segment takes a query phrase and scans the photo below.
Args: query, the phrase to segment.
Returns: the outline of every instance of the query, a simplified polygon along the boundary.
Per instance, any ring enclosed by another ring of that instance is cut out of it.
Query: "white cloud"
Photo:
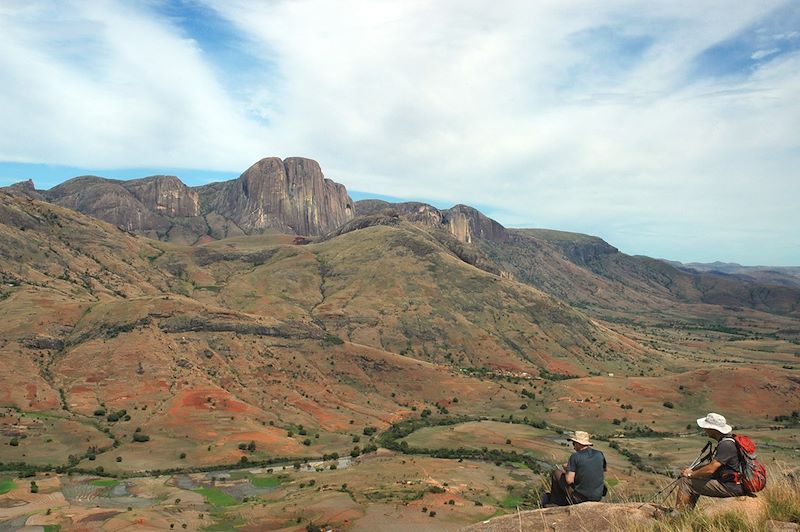
[[[787,198],[798,197],[800,63],[796,54],[769,54],[759,68],[734,80],[697,76],[696,57],[713,45],[737,35],[778,5],[778,1],[748,3],[731,10],[727,1],[643,3],[635,1],[405,1],[315,0],[256,2],[232,1],[207,3],[237,28],[252,53],[276,65],[269,81],[238,88],[238,98],[226,92],[198,45],[155,16],[124,4],[71,5],[70,16],[103,31],[84,30],[95,38],[93,64],[66,63],[47,49],[52,24],[40,13],[31,25],[16,11],[0,15],[0,74],[12,91],[0,106],[0,158],[91,165],[150,166],[161,165],[241,170],[262,155],[303,155],[318,159],[327,175],[354,189],[399,196],[478,205],[502,216],[501,221],[595,232],[626,251],[691,260],[800,261],[799,216]],[[799,249],[773,253],[752,241],[753,227]]]
[[[0,103],[0,159],[5,160],[68,164],[78,166],[180,166],[219,169],[245,164],[261,144],[257,141],[264,132],[247,121],[218,83],[195,43],[175,33],[174,28],[125,3],[78,2],[29,4],[21,2],[0,14],[0,76],[5,94]]]
[[[778,48],[771,48],[773,49],[758,50],[751,55],[751,59],[755,60],[759,60],[775,54],[780,52],[782,50]]]

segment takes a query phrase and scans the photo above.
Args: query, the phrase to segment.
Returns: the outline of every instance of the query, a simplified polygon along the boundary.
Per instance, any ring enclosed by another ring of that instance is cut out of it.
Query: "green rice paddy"
[[[195,491],[203,495],[210,504],[221,507],[238,505],[238,500],[216,488],[199,488],[193,491]]]
[[[8,478],[0,478],[0,495],[4,494],[10,491],[16,487],[16,486],[12,479]]]
[[[254,487],[261,488],[275,488],[280,485],[281,481],[277,476],[271,475],[272,476],[259,477],[255,476],[250,479],[251,483]]]

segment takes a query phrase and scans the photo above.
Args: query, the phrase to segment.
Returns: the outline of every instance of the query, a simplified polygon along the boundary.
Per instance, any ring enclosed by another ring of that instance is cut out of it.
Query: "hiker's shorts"
[[[682,477],[678,484],[678,491],[685,495],[690,495],[694,498],[700,496],[704,496],[722,498],[739,496],[743,494],[739,491],[730,489],[716,479]]]

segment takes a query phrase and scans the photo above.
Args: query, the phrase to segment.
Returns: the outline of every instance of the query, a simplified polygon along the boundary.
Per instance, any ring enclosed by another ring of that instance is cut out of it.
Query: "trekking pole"
[[[647,504],[655,501],[662,493],[666,491],[665,498],[673,491],[682,477],[679,477],[675,479],[669,484],[661,489],[648,500],[642,503],[638,508],[640,509]],[[693,469],[710,456],[706,455],[706,451],[710,449],[712,442],[708,441],[699,454],[688,467],[688,469]]]

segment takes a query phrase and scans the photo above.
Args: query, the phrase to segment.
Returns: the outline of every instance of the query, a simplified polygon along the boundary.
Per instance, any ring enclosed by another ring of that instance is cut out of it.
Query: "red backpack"
[[[756,449],[756,445],[749,437],[742,435],[730,435],[736,445],[740,463],[740,473],[736,476],[736,480],[742,484],[745,493],[755,493],[764,489],[767,482],[767,475],[764,465],[757,460]]]

